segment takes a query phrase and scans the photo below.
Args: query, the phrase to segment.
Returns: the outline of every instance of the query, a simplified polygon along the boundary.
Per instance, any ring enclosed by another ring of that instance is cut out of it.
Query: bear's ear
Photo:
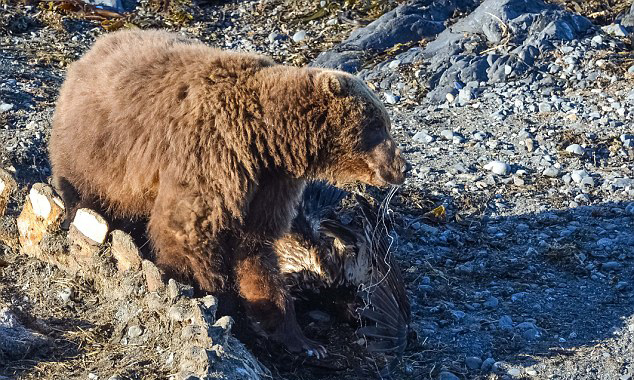
[[[335,72],[329,71],[324,71],[317,74],[316,79],[317,86],[325,93],[335,96],[340,96],[347,92],[347,82],[346,78],[339,74]]]

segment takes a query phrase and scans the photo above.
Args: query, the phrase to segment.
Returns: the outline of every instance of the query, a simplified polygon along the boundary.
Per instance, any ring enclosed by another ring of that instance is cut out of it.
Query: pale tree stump
[[[17,188],[17,184],[10,173],[3,169],[0,169],[0,216],[4,216],[12,194]]]
[[[120,230],[115,230],[111,232],[112,245],[111,243],[111,253],[116,262],[117,269],[121,272],[132,271],[137,271],[141,269],[142,259],[138,248],[130,235]]]
[[[19,241],[22,252],[28,255],[48,261],[42,254],[42,250],[39,245],[43,238],[58,229],[64,214],[64,207],[61,199],[55,196],[52,188],[45,184],[37,183],[32,186],[22,211],[17,220],[17,227],[19,235]]]
[[[77,211],[68,233],[68,239],[70,247],[70,255],[77,263],[80,270],[89,273],[95,270],[99,265],[99,256],[103,242],[104,244],[108,231],[108,225],[104,218],[96,212],[90,209],[82,208]]]

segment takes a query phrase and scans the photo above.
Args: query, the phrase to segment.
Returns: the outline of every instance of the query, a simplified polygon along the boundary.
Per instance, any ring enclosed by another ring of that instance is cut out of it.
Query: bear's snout
[[[390,138],[374,148],[371,153],[368,162],[369,166],[376,172],[374,177],[376,180],[374,184],[379,186],[390,185],[399,185],[403,184],[410,166],[403,156],[401,150],[397,148],[394,142]]]

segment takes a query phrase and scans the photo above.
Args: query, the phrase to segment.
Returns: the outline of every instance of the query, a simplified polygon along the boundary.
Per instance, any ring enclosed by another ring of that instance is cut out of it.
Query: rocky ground
[[[631,379],[634,375],[634,57],[634,8],[628,1],[416,0],[400,2],[316,2],[269,0],[202,4],[174,1],[161,13],[153,3],[142,3],[139,11],[120,17],[77,6],[77,2],[4,3],[0,17],[0,165],[14,175],[22,190],[14,196],[11,212],[17,213],[30,184],[47,181],[50,171],[45,150],[54,103],[67,64],[80,56],[97,36],[120,27],[162,27],[177,30],[221,48],[261,52],[287,64],[334,67],[358,73],[384,100],[393,119],[393,132],[413,166],[412,175],[393,200],[391,215],[399,238],[395,253],[405,273],[417,339],[406,352],[392,377],[406,379]],[[33,331],[32,341],[48,340],[48,352],[29,352],[8,362],[0,355],[0,376],[32,378],[108,378],[113,374],[127,378],[168,377],[172,372],[159,353],[137,361],[125,360],[130,350],[113,347],[100,310],[106,310],[98,287],[2,246],[0,253],[0,329],[24,325]],[[265,355],[259,357],[277,378],[321,379],[378,377],[378,371],[355,365],[333,368],[297,365],[290,368]],[[443,204],[446,213],[431,218],[429,211]],[[71,288],[72,304],[59,295]],[[117,361],[126,364],[126,371],[115,371]],[[111,349],[119,355],[104,361]]]

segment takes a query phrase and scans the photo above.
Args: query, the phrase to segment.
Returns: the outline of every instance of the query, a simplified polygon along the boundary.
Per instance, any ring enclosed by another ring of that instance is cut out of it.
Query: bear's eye
[[[368,129],[372,131],[379,131],[383,129],[383,124],[379,121],[374,121],[369,124]]]
[[[364,131],[361,145],[361,149],[365,151],[369,151],[379,144],[384,140],[386,136],[384,126],[380,123],[370,123]]]

